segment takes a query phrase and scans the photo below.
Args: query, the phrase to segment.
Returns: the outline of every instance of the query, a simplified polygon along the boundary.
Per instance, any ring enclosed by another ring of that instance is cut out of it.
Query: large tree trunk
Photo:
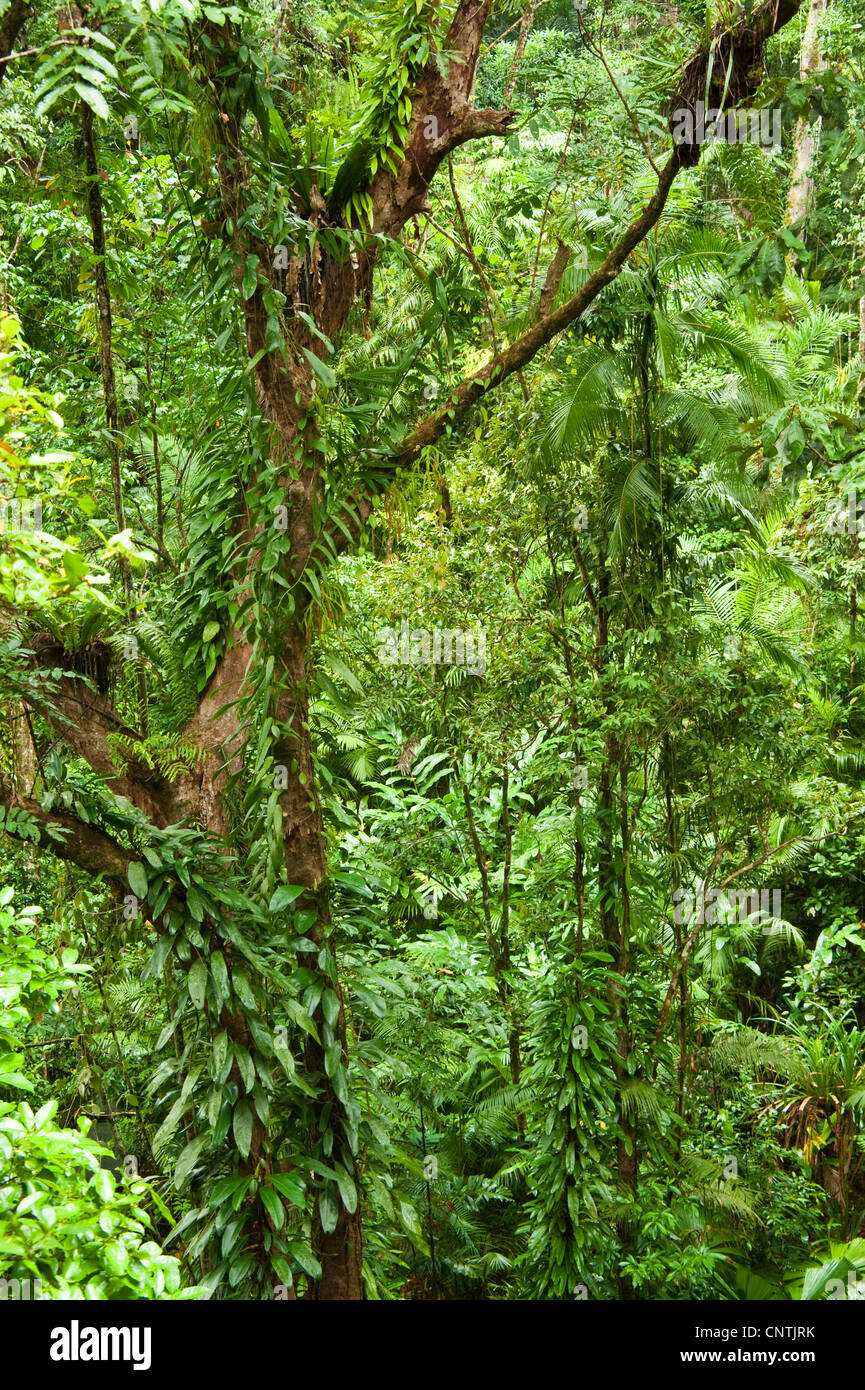
[[[321,807],[316,785],[314,760],[309,727],[308,669],[310,661],[308,639],[300,623],[293,628],[282,649],[289,685],[278,706],[278,720],[285,731],[282,740],[274,746],[275,762],[295,769],[281,798],[284,856],[289,884],[303,886],[305,891],[296,906],[315,908],[318,921],[309,934],[319,945],[328,945],[333,962],[332,974],[326,977],[326,986],[339,997],[339,1012],[332,1033],[341,1050],[344,1068],[348,1068],[347,1028],[344,999],[337,972],[336,950],[332,935],[326,885],[328,866]],[[318,1206],[314,1216],[313,1247],[322,1267],[322,1278],[311,1289],[311,1297],[320,1300],[358,1300],[363,1298],[361,1200],[353,1214],[340,1202],[336,1228],[330,1233],[323,1229]],[[360,1179],[343,1108],[326,1074],[323,1044],[310,1037],[306,1044],[306,1070],[317,1076],[321,1091],[317,1105],[320,1112],[326,1106],[333,1108],[330,1129],[335,1130],[333,1150],[353,1179],[359,1194]],[[324,1044],[330,1036],[321,1003],[313,1016]],[[314,1146],[322,1135],[317,1125],[310,1137]]]
[[[787,221],[792,225],[802,222],[807,216],[813,200],[813,169],[819,145],[822,122],[819,117],[810,122],[801,116],[797,122],[794,139],[791,185],[788,202]],[[809,12],[803,37],[800,58],[800,76],[803,81],[826,68],[820,38],[820,25],[826,9],[826,0],[810,0]]]

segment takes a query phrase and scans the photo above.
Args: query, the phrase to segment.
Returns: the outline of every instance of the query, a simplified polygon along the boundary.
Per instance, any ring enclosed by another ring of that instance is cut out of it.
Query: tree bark
[[[521,20],[512,63],[503,99],[506,106],[510,105],[512,99],[530,31],[534,20],[535,13],[539,4],[539,0],[530,0]]]
[[[27,20],[33,16],[34,10],[27,0],[12,0],[0,21],[0,84],[6,75],[8,64],[6,60],[13,51],[19,34],[23,28]]]
[[[813,169],[819,145],[822,122],[819,116],[813,122],[801,117],[797,120],[794,138],[791,185],[788,201],[787,220],[790,225],[800,224],[807,217],[813,198]],[[800,53],[800,78],[805,82],[817,72],[824,70],[826,65],[820,38],[820,25],[826,10],[826,0],[811,0]]]

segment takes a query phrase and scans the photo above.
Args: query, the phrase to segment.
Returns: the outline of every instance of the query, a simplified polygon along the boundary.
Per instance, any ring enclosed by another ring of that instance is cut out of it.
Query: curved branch
[[[660,218],[674,181],[682,166],[675,150],[661,173],[655,193],[607,256],[602,264],[573,296],[558,308],[540,318],[507,348],[489,359],[483,366],[462,381],[442,406],[422,420],[397,453],[387,460],[388,469],[394,469],[405,466],[414,460],[422,450],[437,442],[447,429],[489,390],[498,386],[530,362],[538,351],[582,315],[604,288],[617,278],[627,259]]]
[[[139,742],[141,735],[123,720],[106,697],[93,690],[84,680],[63,676],[49,695],[41,699],[38,694],[28,693],[25,704],[44,718],[55,735],[71,748],[99,776],[109,779],[111,792],[127,799],[158,825],[169,824],[173,818],[169,808],[162,809],[161,793],[168,788],[158,771],[132,758],[121,772],[113,759],[109,738],[114,735]]]
[[[41,833],[40,848],[65,861],[73,863],[95,877],[104,877],[118,884],[127,885],[127,868],[134,856],[134,852],[124,849],[101,829],[84,823],[67,810],[56,808],[47,811],[33,798],[15,794],[9,804],[27,813],[37,824]]]
[[[372,512],[376,497],[386,490],[397,470],[410,465],[424,449],[432,445],[485,394],[525,367],[542,348],[578,318],[607,285],[616,279],[631,252],[644,238],[659,219],[674,181],[681,168],[678,151],[674,151],[662,172],[656,192],[598,269],[586,281],[576,294],[558,308],[536,319],[526,331],[504,350],[492,356],[482,367],[462,381],[442,406],[425,417],[395,454],[379,457],[380,472],[336,519],[333,527],[318,544],[322,551],[342,552],[357,541]],[[553,273],[553,284],[558,273],[558,265]]]

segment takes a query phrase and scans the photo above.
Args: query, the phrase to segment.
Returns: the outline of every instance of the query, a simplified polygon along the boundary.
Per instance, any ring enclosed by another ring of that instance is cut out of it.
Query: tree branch
[[[556,252],[548,268],[544,284],[539,298],[535,318],[539,320],[547,316],[550,312],[562,281],[563,276],[571,257],[571,249],[562,240],[558,239]]]
[[[387,478],[399,468],[410,465],[424,449],[432,445],[491,388],[496,387],[526,366],[540,349],[581,316],[604,287],[616,279],[629,255],[659,220],[674,181],[681,169],[698,163],[701,146],[685,142],[676,146],[660,174],[655,194],[604,261],[569,301],[542,317],[504,351],[491,357],[483,367],[462,381],[440,408],[424,417],[397,453],[381,459],[385,476],[358,497],[340,519],[339,533],[332,538],[336,550],[344,549],[347,541],[355,539],[371,514],[375,496],[387,486]],[[722,76],[730,65],[735,71],[735,81],[727,86],[737,100],[751,99],[760,84],[762,54],[766,42],[797,14],[803,0],[765,0],[758,10],[729,28],[716,27],[707,46],[701,46],[683,68],[683,77],[676,95],[667,103],[672,117],[673,110],[691,109],[700,94],[720,101],[723,88],[717,90],[719,63]],[[713,64],[712,86],[708,83],[710,57]]]
[[[397,470],[410,465],[424,449],[431,446],[489,390],[497,387],[528,364],[540,349],[578,318],[607,285],[617,278],[628,256],[656,223],[662,212],[674,180],[681,167],[676,150],[662,172],[655,194],[600,266],[573,297],[558,308],[539,319],[507,348],[491,357],[482,367],[461,382],[442,406],[425,417],[396,453],[377,457],[382,473],[355,497],[319,546],[339,553],[356,542],[372,512],[376,497],[385,490]]]
[[[632,250],[642,241],[660,217],[675,179],[682,166],[675,150],[662,172],[655,193],[600,266],[570,300],[557,309],[540,318],[505,350],[489,359],[482,367],[461,382],[441,407],[427,416],[416,428],[390,463],[395,468],[407,465],[425,448],[436,442],[446,430],[490,389],[499,386],[509,377],[529,363],[538,351],[584,313],[586,309],[606,286],[616,279]]]
[[[94,690],[82,679],[66,676],[60,679],[55,689],[43,698],[33,692],[26,695],[26,705],[45,719],[56,736],[82,758],[97,775],[109,779],[112,793],[126,798],[159,826],[172,823],[175,797],[171,791],[172,808],[163,807],[161,793],[167,788],[159,772],[134,759],[130,759],[124,771],[120,771],[112,756],[110,739],[113,734],[137,742],[142,736],[121,718],[107,697]],[[37,654],[37,669],[62,663],[63,657],[56,647],[42,647]]]
[[[681,84],[666,107],[672,123],[675,112],[689,112],[694,115],[698,101],[704,101],[707,109],[720,109],[727,100],[728,109],[751,100],[763,80],[765,44],[796,15],[804,0],[765,0],[753,13],[743,15],[730,27],[717,22],[707,46],[699,48],[683,67]],[[679,145],[683,165],[693,167],[699,162],[701,146],[689,137]]]
[[[540,0],[530,0],[521,20],[514,54],[504,94],[504,103],[509,106],[513,97],[529,34]]]
[[[91,825],[86,825],[68,811],[56,808],[46,811],[33,798],[14,794],[9,804],[24,811],[36,821],[41,831],[40,848],[65,861],[73,863],[95,877],[103,877],[125,886],[127,882],[126,872],[129,863],[135,857],[133,851],[123,849],[103,831]],[[56,839],[48,830],[49,825],[66,832],[62,840]]]

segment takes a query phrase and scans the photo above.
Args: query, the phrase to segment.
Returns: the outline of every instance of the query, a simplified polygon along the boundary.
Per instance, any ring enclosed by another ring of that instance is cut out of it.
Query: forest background
[[[102,0],[84,7],[8,0],[0,17],[0,1265],[5,1295],[102,1298],[608,1300],[858,1298],[865,1288],[865,972],[862,546],[865,475],[865,31],[854,1],[295,0],[229,5],[187,0]]]

